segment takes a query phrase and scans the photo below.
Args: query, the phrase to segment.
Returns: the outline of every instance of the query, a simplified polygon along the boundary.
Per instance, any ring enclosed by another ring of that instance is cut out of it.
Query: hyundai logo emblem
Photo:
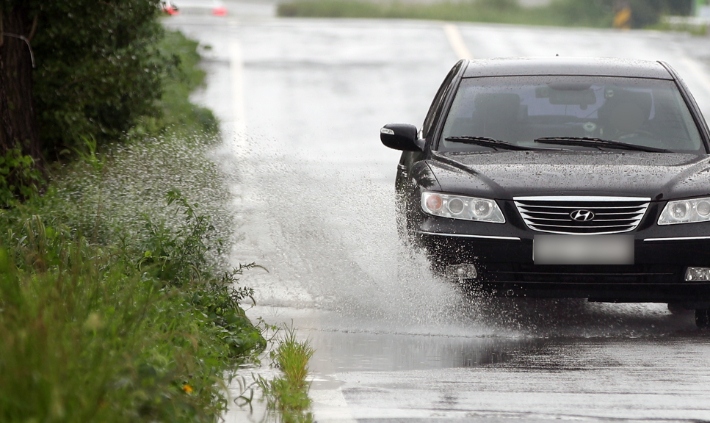
[[[576,210],[570,213],[571,220],[572,219],[576,221],[585,222],[590,221],[594,219],[595,215],[592,211],[586,210]]]

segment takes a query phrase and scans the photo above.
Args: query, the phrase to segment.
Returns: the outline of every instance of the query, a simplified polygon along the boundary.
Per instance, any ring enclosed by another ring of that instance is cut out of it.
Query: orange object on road
[[[162,3],[162,11],[170,15],[176,15],[180,14],[178,9],[174,4],[165,2],[167,3]]]

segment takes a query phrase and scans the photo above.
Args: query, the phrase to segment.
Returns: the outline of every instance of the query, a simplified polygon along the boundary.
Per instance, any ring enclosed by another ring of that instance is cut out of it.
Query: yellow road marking
[[[459,59],[473,59],[472,55],[466,46],[460,31],[456,25],[452,24],[444,24],[443,28],[449,42],[452,48]]]

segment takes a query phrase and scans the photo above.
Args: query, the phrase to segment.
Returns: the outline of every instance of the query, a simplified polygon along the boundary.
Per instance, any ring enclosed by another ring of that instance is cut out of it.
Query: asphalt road
[[[228,2],[229,18],[184,15],[167,19],[167,25],[179,28],[203,42],[208,84],[194,99],[212,108],[222,120],[225,144],[215,155],[234,178],[234,206],[241,235],[232,254],[234,263],[258,262],[270,271],[251,270],[242,281],[257,290],[258,305],[248,313],[272,323],[290,322],[317,350],[311,362],[313,410],[318,421],[429,421],[452,419],[489,422],[565,420],[584,421],[710,421],[710,333],[695,330],[692,314],[670,315],[664,305],[591,304],[577,301],[531,302],[464,300],[453,287],[431,277],[422,258],[404,251],[396,239],[392,198],[397,153],[380,146],[377,129],[387,122],[420,123],[441,80],[458,57],[543,56],[604,56],[667,60],[682,74],[708,117],[710,113],[709,39],[669,33],[538,28],[412,21],[275,19],[273,4]],[[259,419],[235,408],[225,418],[229,422]]]

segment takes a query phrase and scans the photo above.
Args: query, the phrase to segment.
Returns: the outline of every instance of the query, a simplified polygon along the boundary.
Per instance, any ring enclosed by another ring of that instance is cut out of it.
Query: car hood
[[[520,196],[543,195],[586,195],[646,197],[656,200],[665,200],[710,194],[710,157],[705,155],[665,153],[625,152],[595,152],[565,151],[556,152],[515,151],[490,153],[433,153],[432,159],[427,161],[435,179],[442,191],[500,199],[509,199]]]

